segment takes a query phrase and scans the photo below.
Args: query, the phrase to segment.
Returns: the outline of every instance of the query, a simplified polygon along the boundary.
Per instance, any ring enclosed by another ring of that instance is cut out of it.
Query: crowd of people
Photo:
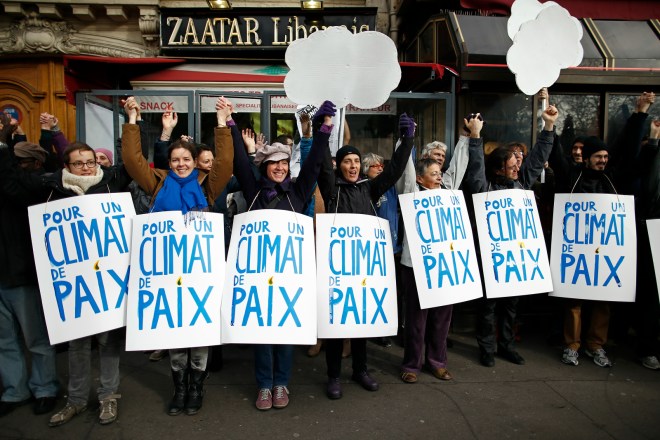
[[[362,152],[356,146],[345,144],[332,156],[329,144],[336,108],[331,101],[324,102],[312,116],[302,115],[299,143],[302,164],[294,177],[291,172],[295,136],[280,136],[271,143],[250,129],[236,126],[233,103],[221,96],[215,103],[217,123],[212,147],[194,142],[189,136],[173,137],[178,115],[168,110],[162,116],[162,132],[155,145],[153,164],[145,158],[139,105],[133,96],[123,101],[127,122],[123,125],[120,149],[97,148],[65,140],[55,116],[42,113],[40,143],[31,142],[10,114],[0,114],[0,250],[0,344],[1,416],[30,401],[36,415],[55,412],[60,386],[55,365],[56,349],[49,343],[32,251],[27,206],[87,194],[131,192],[137,213],[176,211],[187,217],[210,211],[225,212],[229,232],[233,213],[253,210],[276,209],[311,215],[318,212],[376,215],[389,220],[396,265],[398,326],[404,350],[399,379],[414,384],[424,369],[443,382],[454,379],[448,367],[448,347],[453,305],[421,309],[409,247],[396,197],[400,194],[438,189],[463,190],[466,195],[508,189],[537,190],[543,172],[554,177],[543,181],[542,193],[579,193],[634,194],[636,201],[638,284],[633,321],[637,337],[637,356],[644,367],[660,371],[658,344],[660,305],[646,220],[660,218],[660,121],[647,119],[656,95],[643,92],[617,141],[610,146],[596,136],[576,138],[572,145],[562,145],[555,130],[560,111],[552,104],[542,111],[543,126],[532,149],[520,142],[510,142],[485,153],[481,134],[485,119],[477,112],[463,119],[465,128],[447,165],[447,145],[436,140],[422,147],[415,158],[415,121],[404,112],[398,119],[396,146],[390,158]],[[97,346],[100,365],[99,424],[110,424],[118,418],[119,380],[122,329],[68,341],[68,380],[65,405],[50,416],[49,426],[63,425],[87,409],[91,384],[93,339]],[[562,300],[563,363],[577,367],[580,350],[600,367],[613,365],[605,350],[612,305],[606,301]],[[199,347],[192,340],[187,348],[154,351],[152,361],[169,356],[174,391],[166,413],[196,415],[202,408],[205,381],[212,362],[221,364],[221,347]],[[519,297],[487,298],[485,293],[478,303],[477,341],[481,365],[493,367],[496,355],[518,365],[526,364],[515,345]],[[289,383],[293,370],[294,346],[283,344],[254,344],[255,407],[259,410],[286,407],[289,403]],[[352,379],[368,391],[378,391],[379,385],[367,370],[367,338],[323,339],[308,352],[313,357],[324,347],[327,371],[326,394],[329,399],[342,398],[341,360],[351,355]],[[543,205],[552,202],[542,198],[539,208],[542,218],[553,213]],[[390,334],[377,342],[388,347]],[[587,304],[590,315],[582,318],[583,305]],[[549,103],[547,89],[538,96]]]

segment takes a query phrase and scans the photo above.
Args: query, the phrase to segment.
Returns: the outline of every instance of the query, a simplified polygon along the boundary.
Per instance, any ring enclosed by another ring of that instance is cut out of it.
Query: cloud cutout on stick
[[[578,20],[571,16],[567,10],[558,5],[554,5],[543,9],[534,20],[523,23],[516,34],[512,45],[507,53],[507,64],[509,68],[515,75],[518,88],[527,95],[535,95],[541,88],[551,86],[558,79],[561,69],[579,65],[583,57],[583,49],[580,41],[582,37],[582,28]]]
[[[515,0],[511,7],[511,15],[507,22],[507,31],[511,40],[514,40],[515,35],[519,30],[522,24],[528,21],[534,20],[543,9],[558,4],[553,1],[548,1],[543,4],[535,0]]]
[[[319,105],[326,100],[330,100],[339,108],[344,108],[349,103],[359,108],[366,109],[377,107],[388,100],[390,92],[396,88],[401,78],[401,71],[397,58],[397,50],[392,40],[384,34],[374,31],[367,31],[354,34],[344,27],[330,27],[325,30],[312,33],[308,38],[295,40],[287,49],[284,59],[290,70],[285,77],[284,86],[288,98],[295,103]]]

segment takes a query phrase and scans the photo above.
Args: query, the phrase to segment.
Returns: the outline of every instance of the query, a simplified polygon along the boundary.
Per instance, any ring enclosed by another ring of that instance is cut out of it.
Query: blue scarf
[[[171,169],[169,172],[160,191],[156,194],[156,199],[153,206],[153,212],[172,211],[181,211],[184,215],[189,211],[200,211],[209,206],[198,182],[198,170],[194,169],[190,175],[184,178],[178,177]]]

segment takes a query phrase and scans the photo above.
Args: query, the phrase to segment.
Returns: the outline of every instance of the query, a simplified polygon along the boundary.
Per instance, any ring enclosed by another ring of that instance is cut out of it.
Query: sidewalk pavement
[[[207,379],[204,406],[196,416],[169,416],[164,412],[172,391],[168,358],[150,363],[147,354],[140,352],[122,353],[119,419],[111,425],[100,426],[95,400],[87,411],[66,424],[55,428],[48,428],[49,415],[34,416],[29,404],[0,419],[0,439],[212,439],[444,439],[660,439],[660,372],[644,369],[634,357],[630,346],[607,346],[607,352],[614,364],[613,368],[600,368],[583,354],[577,367],[560,363],[561,347],[549,346],[541,334],[526,335],[517,347],[527,362],[523,367],[496,357],[496,367],[488,368],[479,365],[474,335],[452,333],[448,368],[454,377],[453,381],[441,382],[428,373],[420,374],[417,384],[405,384],[398,377],[403,351],[399,346],[384,348],[368,342],[368,362],[370,374],[380,383],[380,391],[369,392],[350,381],[351,359],[344,359],[342,377],[344,398],[330,401],[325,395],[326,370],[323,350],[315,359],[306,356],[306,347],[297,347],[290,387],[291,404],[283,410],[258,411],[254,405],[257,392],[253,375],[252,351],[249,346],[224,346],[224,368]],[[67,352],[58,354],[58,369],[64,389],[67,382]],[[57,405],[58,410],[66,401],[61,397]]]

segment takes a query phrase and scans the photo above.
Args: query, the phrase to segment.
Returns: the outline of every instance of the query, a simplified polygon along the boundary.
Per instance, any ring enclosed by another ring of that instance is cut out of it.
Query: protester
[[[170,145],[168,151],[169,170],[151,168],[142,154],[139,128],[136,122],[138,110],[138,104],[132,96],[125,101],[124,107],[130,121],[123,125],[122,144],[126,169],[143,190],[153,195],[152,212],[177,211],[188,217],[207,211],[227,183],[231,176],[233,153],[231,146],[230,130],[226,126],[226,120],[229,115],[228,111],[216,108],[218,126],[215,130],[216,157],[210,172],[201,171],[194,167],[197,151],[194,144],[184,139],[179,139]],[[203,383],[207,375],[206,366],[208,355],[208,347],[169,349],[171,370],[175,391],[168,408],[168,415],[177,415],[184,411],[189,415],[195,415],[202,407],[204,391]]]
[[[484,150],[479,146],[470,144],[470,153],[468,166],[462,187],[471,194],[496,190],[515,189],[529,190],[540,175],[552,149],[554,124],[558,116],[558,110],[550,104],[543,113],[544,128],[539,134],[538,139],[529,156],[519,167],[518,159],[511,149],[505,146],[497,148],[484,159]],[[495,363],[494,356],[497,348],[498,355],[516,364],[523,365],[525,361],[515,348],[515,322],[519,298],[513,297],[490,299],[485,296],[481,301],[478,320],[477,339],[479,347],[481,364],[491,368]],[[498,337],[498,320],[500,325]]]
[[[415,126],[414,120],[404,113],[400,116],[399,127],[402,144],[394,153],[390,161],[379,175],[372,179],[365,179],[361,172],[361,152],[356,148],[347,144],[336,152],[336,169],[333,170],[332,158],[328,149],[319,177],[318,184],[325,202],[327,213],[349,213],[375,215],[375,205],[382,195],[397,182],[403,173],[412,149]],[[340,378],[343,343],[342,339],[327,339],[326,344],[326,357],[328,381],[326,390],[327,396],[331,399],[338,399],[342,397]],[[352,365],[353,369],[352,379],[361,385],[366,390],[375,391],[379,388],[378,384],[367,372],[366,338],[351,338]]]
[[[248,204],[248,210],[269,209],[279,209],[303,213],[313,192],[325,153],[329,151],[328,141],[332,128],[332,117],[335,113],[335,106],[329,101],[325,101],[314,115],[313,121],[308,121],[314,128],[312,145],[307,158],[302,162],[301,169],[295,182],[291,180],[289,169],[291,157],[291,146],[278,142],[266,145],[255,152],[254,164],[259,167],[261,178],[257,179],[251,170],[247,152],[256,150],[254,137],[248,135],[242,136],[232,120],[227,121],[232,127],[234,142],[234,171]],[[255,404],[257,409],[285,408],[289,402],[289,391],[288,387],[293,363],[293,346],[286,344],[254,344],[255,364],[255,376],[258,388],[258,394]],[[225,100],[220,106],[230,107],[231,103]],[[303,129],[303,133],[309,133],[308,129]]]
[[[582,162],[578,163],[568,157],[563,151],[560,143],[556,142],[550,157],[550,165],[555,172],[557,192],[619,194],[627,188],[631,187],[631,183],[636,177],[633,166],[639,150],[644,122],[648,116],[646,112],[656,96],[651,93],[644,93],[637,99],[636,110],[628,119],[622,133],[612,148],[596,136],[584,138],[582,150]],[[588,301],[591,308],[589,323],[584,342],[586,346],[584,353],[600,367],[609,367],[613,365],[603,347],[607,341],[610,318],[610,304],[605,301]],[[565,347],[561,359],[564,364],[578,366],[579,350],[582,344],[582,307],[584,300],[565,300],[564,329],[564,341]]]
[[[27,194],[16,188],[15,181],[2,179],[0,183],[0,248],[6,250],[0,253],[0,303],[0,379],[3,389],[0,401],[0,418],[34,398],[33,411],[35,415],[50,413],[54,409],[59,386],[56,370],[56,350],[50,345],[42,307],[31,243],[27,206],[40,201],[31,194]],[[43,167],[48,153],[38,145],[23,141],[17,143],[11,148],[5,142],[16,126],[11,124],[8,115],[0,113],[0,162],[6,167],[12,167],[17,172],[29,173],[41,179],[45,172]],[[28,360],[31,364],[29,373],[27,366]]]

